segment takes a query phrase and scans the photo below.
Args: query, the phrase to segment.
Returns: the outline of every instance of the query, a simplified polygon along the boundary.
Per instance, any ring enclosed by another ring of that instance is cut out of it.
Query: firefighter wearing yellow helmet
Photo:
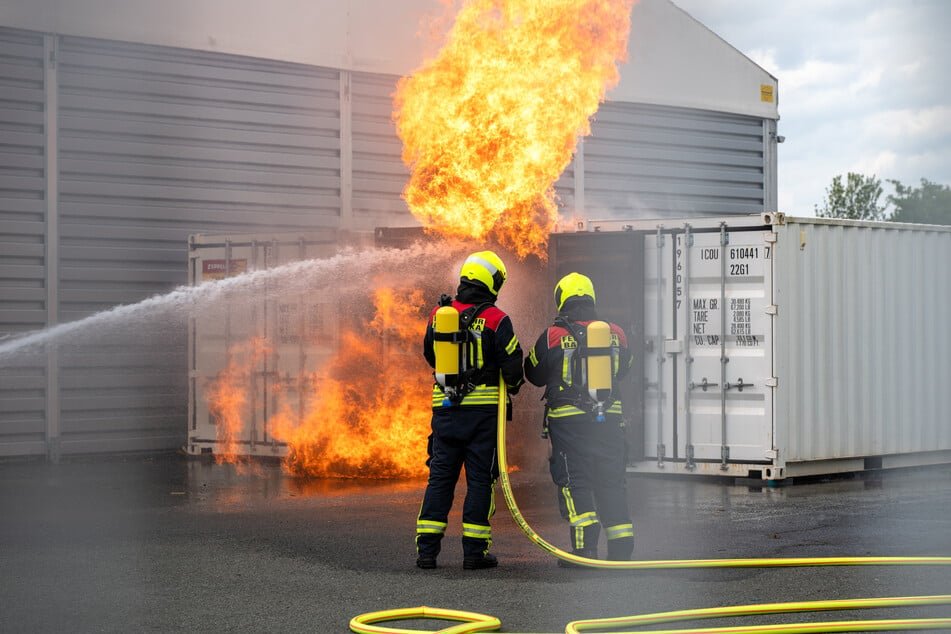
[[[618,383],[629,371],[632,361],[625,333],[617,324],[600,320],[597,313],[595,290],[591,278],[573,271],[561,278],[554,288],[554,300],[558,313],[552,325],[541,334],[524,363],[525,376],[532,384],[545,387],[546,413],[545,434],[551,441],[550,472],[559,492],[559,510],[568,523],[572,553],[597,560],[599,538],[603,528],[607,544],[607,559],[629,560],[633,550],[633,528],[628,507],[625,482],[626,470],[626,438]]]
[[[497,417],[499,390],[504,389],[509,396],[515,394],[523,382],[522,351],[509,316],[494,304],[507,276],[506,267],[493,251],[481,251],[468,256],[461,266],[455,299],[444,295],[431,314],[423,341],[424,357],[434,370],[435,381],[432,393],[433,412],[428,450],[429,479],[417,520],[416,535],[417,567],[435,568],[461,468],[465,467],[467,489],[462,512],[463,569],[494,568],[499,561],[489,551],[492,541],[490,519],[494,511],[494,485],[499,474],[496,458]],[[499,385],[500,373],[505,386]]]

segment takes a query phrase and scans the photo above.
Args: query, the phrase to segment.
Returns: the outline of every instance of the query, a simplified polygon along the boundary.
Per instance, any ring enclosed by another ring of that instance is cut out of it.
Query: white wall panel
[[[45,119],[46,83],[44,40],[42,35],[14,31],[0,28],[0,299],[0,338],[43,328],[47,323],[46,258],[46,159],[46,128]],[[0,456],[45,454],[45,431],[47,382],[45,355],[0,364]]]
[[[393,105],[392,96],[396,90],[397,76],[352,73],[352,164],[353,220],[360,229],[371,230],[378,226],[414,226],[420,224],[409,215],[407,207],[400,195],[409,178],[409,172],[401,160],[402,146],[392,121]]]
[[[745,116],[668,107],[610,102],[602,105],[592,125],[592,135],[584,141],[584,216],[595,219],[680,217],[703,215],[725,215],[773,211],[769,206],[770,167],[764,152],[770,141],[761,119]]]

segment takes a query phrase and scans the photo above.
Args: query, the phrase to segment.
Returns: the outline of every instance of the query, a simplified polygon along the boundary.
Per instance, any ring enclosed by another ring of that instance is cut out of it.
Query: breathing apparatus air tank
[[[610,325],[603,321],[594,321],[587,325],[587,379],[589,395],[596,402],[597,412],[596,419],[599,423],[604,421],[604,404],[610,394],[612,386],[612,373],[611,336]]]
[[[434,321],[434,335],[435,378],[446,394],[443,405],[447,407],[450,403],[450,396],[460,373],[461,355],[461,344],[458,337],[459,327],[459,311],[451,305],[443,305],[436,310]]]

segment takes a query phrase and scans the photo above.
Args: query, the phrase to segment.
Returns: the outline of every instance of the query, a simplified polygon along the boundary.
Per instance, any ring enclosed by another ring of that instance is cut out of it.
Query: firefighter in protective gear
[[[604,401],[596,404],[586,384],[585,356],[597,353],[586,348],[587,328],[593,322],[600,324],[595,307],[595,290],[589,278],[574,271],[560,279],[553,292],[558,314],[553,324],[541,334],[525,361],[525,376],[532,384],[545,387],[547,433],[551,443],[550,472],[557,487],[561,514],[568,522],[572,552],[585,558],[598,559],[598,542],[602,529],[606,536],[608,560],[630,560],[634,541],[626,490],[626,441],[618,383],[630,370],[632,358],[623,329],[610,322],[610,349],[601,353],[610,355],[613,388]]]
[[[462,513],[463,568],[468,569],[490,568],[497,565],[497,559],[489,551],[492,541],[490,519],[495,510],[494,487],[498,477],[497,438],[499,389],[513,396],[523,383],[522,351],[509,316],[495,305],[498,294],[506,279],[506,269],[500,258],[490,250],[470,254],[462,265],[455,299],[444,296],[441,303],[453,306],[460,314],[460,332],[456,340],[463,349],[460,369],[450,390],[436,381],[432,393],[433,412],[428,447],[429,480],[419,512],[416,529],[417,567],[435,568],[461,468],[465,466],[467,488]],[[430,366],[436,368],[435,341],[445,334],[435,332],[437,306],[430,316],[423,342],[423,354]]]

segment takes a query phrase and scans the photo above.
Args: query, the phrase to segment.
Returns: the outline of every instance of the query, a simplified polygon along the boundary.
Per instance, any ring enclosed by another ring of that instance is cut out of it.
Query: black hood
[[[559,316],[573,322],[592,321],[597,320],[598,316],[596,311],[594,301],[589,297],[583,296],[569,297],[564,303]]]
[[[457,289],[456,300],[463,303],[470,304],[495,303],[497,298],[483,283],[467,279],[462,279]]]

